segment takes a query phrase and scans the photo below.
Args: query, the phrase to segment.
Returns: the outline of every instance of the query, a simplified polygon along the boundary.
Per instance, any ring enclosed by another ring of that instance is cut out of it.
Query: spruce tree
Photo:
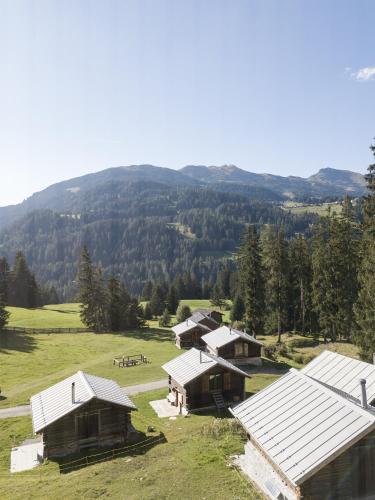
[[[110,277],[107,284],[108,292],[107,315],[108,327],[110,331],[120,331],[123,321],[123,315],[124,313],[121,294],[120,281],[113,277]]]
[[[290,242],[289,249],[290,275],[290,299],[291,321],[293,330],[299,330],[304,334],[307,329],[311,327],[311,297],[312,275],[312,269],[311,256],[306,238],[299,234]]]
[[[175,315],[179,304],[179,302],[176,291],[174,286],[172,284],[169,289],[166,300],[166,306],[170,314]]]
[[[250,225],[244,232],[242,244],[239,253],[239,269],[241,292],[243,297],[245,322],[246,328],[248,332],[255,337],[264,332],[264,311],[265,307],[264,300],[264,284],[262,264],[260,244],[258,234],[254,225]]]
[[[361,247],[361,259],[359,269],[358,278],[360,287],[357,301],[355,305],[355,316],[358,329],[354,338],[355,342],[359,348],[361,357],[368,361],[372,361],[372,355],[375,351],[375,162],[368,167],[368,172],[366,176],[367,186],[369,193],[365,200],[364,207],[364,212],[363,235]],[[371,145],[371,150],[375,159],[375,145]]]
[[[185,304],[180,304],[176,312],[176,319],[178,323],[180,323],[184,321],[190,317],[191,315],[191,311],[189,306]]]
[[[147,281],[144,286],[142,292],[141,297],[142,295],[142,300],[147,301],[149,301],[151,297],[153,285],[151,281]]]
[[[147,302],[144,307],[144,319],[147,320],[152,320],[153,317],[151,307],[149,302]]]
[[[163,312],[165,307],[165,301],[164,292],[162,286],[159,284],[154,284],[150,301],[150,305],[152,313],[154,316],[158,316],[162,315]]]
[[[211,296],[210,301],[210,302],[214,307],[218,307],[220,310],[224,307],[226,303],[224,298],[223,297],[223,293],[218,283],[214,286]]]
[[[79,288],[78,295],[78,299],[80,303],[80,316],[83,323],[89,328],[91,328],[95,331],[100,331],[105,329],[107,325],[106,314],[107,298],[103,282],[101,271],[95,268],[92,263],[88,249],[85,245],[82,249],[77,279]]]
[[[24,255],[22,252],[17,252],[15,258],[10,276],[9,299],[9,305],[26,308],[30,307],[30,286],[31,274]]]
[[[8,322],[10,314],[6,309],[7,300],[8,296],[8,290],[9,270],[9,266],[5,258],[0,258],[0,330],[4,329]]]
[[[236,295],[235,300],[234,298],[230,314],[230,318],[232,322],[241,321],[242,321],[243,318],[245,313],[245,306],[242,298],[240,295]]]
[[[170,325],[171,319],[171,317],[168,308],[165,308],[163,313],[160,319],[159,320],[159,326],[162,327],[167,327]]]

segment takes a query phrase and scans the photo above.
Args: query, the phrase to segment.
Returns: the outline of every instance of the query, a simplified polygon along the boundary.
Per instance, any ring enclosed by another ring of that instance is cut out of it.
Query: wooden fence
[[[39,333],[43,334],[58,333],[82,333],[92,331],[87,328],[74,328],[76,327],[68,328],[39,328],[17,327],[11,327],[7,326],[2,332],[9,333]]]

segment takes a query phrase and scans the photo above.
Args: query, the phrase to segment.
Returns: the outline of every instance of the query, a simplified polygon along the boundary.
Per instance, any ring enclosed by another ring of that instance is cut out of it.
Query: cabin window
[[[235,343],[235,357],[244,356],[242,357],[247,357],[248,355],[248,344],[243,342],[237,342],[239,343]]]
[[[216,374],[214,375],[210,375],[209,382],[209,391],[215,391],[217,390],[222,391],[223,389],[223,374]]]
[[[87,414],[77,416],[77,421],[78,439],[86,439],[90,438],[97,437],[99,433],[99,417],[98,413],[93,413]]]

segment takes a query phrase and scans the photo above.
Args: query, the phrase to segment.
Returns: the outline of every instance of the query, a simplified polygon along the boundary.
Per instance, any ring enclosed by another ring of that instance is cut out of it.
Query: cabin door
[[[214,391],[218,391],[222,392],[223,390],[223,375],[222,373],[220,374],[210,375],[209,382],[209,390],[210,392]]]

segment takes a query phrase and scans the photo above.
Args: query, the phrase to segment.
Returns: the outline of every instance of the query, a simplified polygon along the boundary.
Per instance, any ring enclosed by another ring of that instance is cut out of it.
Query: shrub
[[[176,319],[178,323],[180,323],[184,321],[191,316],[191,311],[189,306],[185,304],[180,304],[177,309],[176,315]]]

